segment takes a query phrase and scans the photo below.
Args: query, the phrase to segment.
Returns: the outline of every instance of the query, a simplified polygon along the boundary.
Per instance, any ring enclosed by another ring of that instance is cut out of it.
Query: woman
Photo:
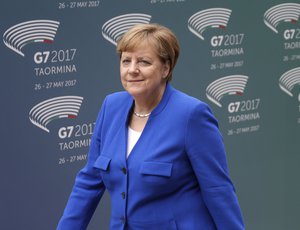
[[[156,24],[136,25],[126,33],[117,44],[117,51],[120,56],[120,72],[122,85],[126,91],[113,94],[106,97],[98,117],[87,164],[77,175],[75,184],[62,218],[58,226],[58,230],[65,230],[86,229],[92,215],[106,188],[111,196],[112,208],[110,229],[115,230],[123,229],[138,230],[174,230],[220,229],[229,230],[244,229],[242,216],[231,180],[229,178],[222,138],[218,130],[217,122],[206,104],[171,87],[169,83],[179,54],[179,45],[175,36],[169,29]]]

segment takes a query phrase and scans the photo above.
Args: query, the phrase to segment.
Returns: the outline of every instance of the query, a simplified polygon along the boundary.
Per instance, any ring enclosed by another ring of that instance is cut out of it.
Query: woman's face
[[[122,52],[121,56],[120,65],[120,71],[121,81],[124,88],[127,91],[135,98],[145,98],[154,97],[163,91],[165,86],[166,80],[165,80],[169,72],[169,63],[162,63],[160,59],[156,53],[154,48],[148,45],[142,45],[137,47],[134,51],[130,52]]]

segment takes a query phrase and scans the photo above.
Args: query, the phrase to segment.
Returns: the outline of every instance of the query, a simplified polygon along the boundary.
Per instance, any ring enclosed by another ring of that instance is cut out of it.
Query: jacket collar
[[[156,116],[162,112],[166,106],[172,93],[174,90],[168,82],[166,85],[166,88],[162,98],[158,105],[157,105],[151,113],[150,117],[152,117]]]
[[[154,117],[161,113],[163,111],[167,104],[171,95],[174,90],[174,88],[168,83],[167,82],[166,87],[163,96],[161,100],[151,113],[151,114],[149,118]],[[130,112],[133,107],[134,103],[134,100],[132,96],[130,94],[130,100],[128,104],[127,111],[126,109],[127,118],[127,122],[129,117]]]

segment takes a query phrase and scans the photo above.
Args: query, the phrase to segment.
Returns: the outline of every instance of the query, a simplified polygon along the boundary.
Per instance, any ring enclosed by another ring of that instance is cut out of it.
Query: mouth
[[[145,81],[141,79],[136,79],[134,80],[128,80],[128,82],[132,83]]]

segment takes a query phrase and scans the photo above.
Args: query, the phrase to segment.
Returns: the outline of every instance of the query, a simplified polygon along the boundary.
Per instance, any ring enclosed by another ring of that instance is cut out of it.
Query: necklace
[[[140,118],[145,118],[150,116],[151,112],[146,114],[140,114],[134,111],[134,115]]]

